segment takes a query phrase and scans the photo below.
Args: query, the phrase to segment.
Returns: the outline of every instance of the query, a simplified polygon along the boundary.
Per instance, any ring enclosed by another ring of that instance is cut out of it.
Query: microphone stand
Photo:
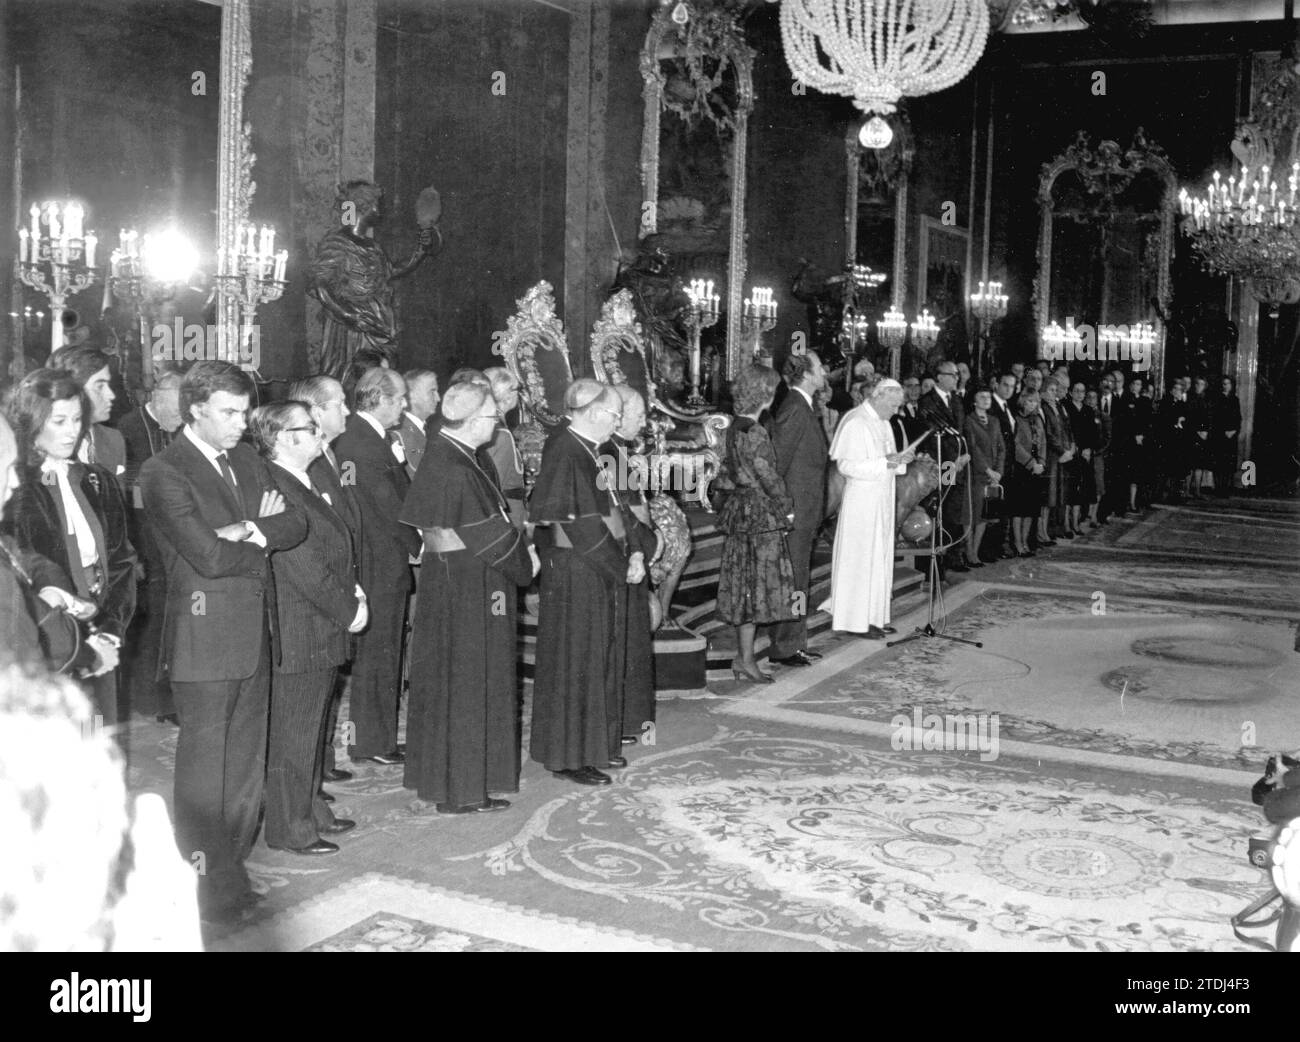
[[[937,638],[960,644],[983,648],[982,642],[962,638],[937,631],[935,627],[935,605],[939,582],[938,553],[947,551],[957,544],[955,540],[939,546],[939,531],[942,525],[943,491],[943,454],[941,428],[934,428],[931,432],[936,443],[940,478],[940,491],[937,514],[932,524],[930,536],[928,577],[929,581],[927,625],[918,627],[910,634],[893,641],[886,642],[886,647],[892,647],[924,638]],[[964,443],[964,438],[958,433],[958,440]]]

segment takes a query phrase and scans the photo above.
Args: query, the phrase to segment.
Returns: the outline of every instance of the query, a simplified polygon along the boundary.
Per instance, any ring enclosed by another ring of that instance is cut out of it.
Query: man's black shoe
[[[179,721],[177,713],[171,713],[169,714],[160,714],[155,717],[157,723],[169,723],[175,726],[179,726]]]
[[[321,788],[320,793],[321,798],[327,803],[334,803],[336,799],[334,795]]]
[[[634,735],[623,735],[621,738],[621,745],[626,746],[630,746],[639,744],[640,738]]]
[[[389,753],[367,757],[361,757],[361,759],[367,759],[372,762],[387,766],[394,765],[403,764],[406,758],[404,750],[399,748]]]
[[[770,659],[771,663],[787,666],[811,666],[813,663],[813,658],[800,649],[788,657]]]
[[[352,772],[337,768],[323,772],[323,780],[329,782],[343,782],[351,780],[354,776]]]
[[[612,779],[607,775],[593,767],[585,766],[577,769],[561,770],[551,772],[557,777],[574,782],[578,784],[595,786],[612,784]]]
[[[319,839],[308,846],[296,848],[270,846],[270,849],[290,852],[301,855],[327,855],[336,853],[341,849],[338,845],[322,839]]]
[[[349,819],[337,818],[332,824],[319,828],[318,831],[323,834],[330,835],[341,834],[350,831],[356,827],[356,821]]]
[[[618,755],[609,757],[608,767],[618,769],[624,768],[629,764],[626,758],[620,755]]]

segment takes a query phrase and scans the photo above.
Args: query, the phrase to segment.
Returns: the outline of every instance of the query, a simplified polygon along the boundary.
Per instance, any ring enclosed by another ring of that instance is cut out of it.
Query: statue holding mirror
[[[310,271],[310,292],[323,306],[324,333],[318,370],[341,380],[359,347],[375,347],[396,367],[397,332],[392,283],[414,271],[442,240],[436,225],[442,209],[436,192],[427,188],[416,205],[421,229],[417,246],[403,264],[394,267],[383,247],[373,238],[373,231],[383,219],[383,190],[370,182],[355,180],[340,186],[336,202],[341,224],[323,237]]]

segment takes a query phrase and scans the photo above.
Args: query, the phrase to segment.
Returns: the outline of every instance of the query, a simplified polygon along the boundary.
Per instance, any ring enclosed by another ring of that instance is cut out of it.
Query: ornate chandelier
[[[1300,103],[1300,82],[1290,62],[1284,61],[1276,76],[1261,90],[1253,120],[1241,122],[1231,149],[1241,166],[1225,180],[1218,170],[1202,195],[1180,192],[1183,227],[1201,264],[1212,272],[1249,280],[1256,299],[1270,306],[1300,302],[1300,200],[1296,199],[1300,182],[1300,156],[1278,155],[1277,146],[1294,145],[1298,131],[1295,106]],[[1273,171],[1293,157],[1285,189],[1279,189]]]
[[[989,31],[988,0],[782,0],[780,18],[785,55],[796,80],[824,92],[849,96],[864,113],[891,114],[901,97],[925,95],[945,89],[964,78],[982,55]]]

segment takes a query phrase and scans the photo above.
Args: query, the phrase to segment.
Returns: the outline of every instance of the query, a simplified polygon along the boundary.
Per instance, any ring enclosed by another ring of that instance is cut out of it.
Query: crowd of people
[[[5,653],[21,666],[74,677],[110,728],[132,709],[178,725],[174,809],[177,844],[185,860],[202,859],[199,905],[208,920],[240,918],[256,901],[244,865],[264,821],[268,846],[305,855],[332,855],[355,822],[335,816],[325,783],[352,777],[334,761],[340,729],[351,760],[402,767],[405,785],[447,815],[505,810],[518,787],[522,746],[516,647],[521,590],[537,581],[539,599],[529,756],[558,777],[579,785],[607,785],[655,716],[650,565],[661,548],[641,486],[626,487],[647,409],[638,391],[579,378],[565,392],[565,420],[551,430],[530,492],[508,417],[520,402],[517,381],[507,369],[457,370],[443,392],[431,370],[399,372],[360,352],[342,381],[321,374],[292,383],[283,399],[254,407],[257,388],[238,366],[210,361],[156,377],[146,402],[111,425],[113,360],[94,347],[66,348],[8,392],[0,425],[0,601]],[[1203,380],[1176,383],[1157,406],[1141,377],[1108,372],[1092,387],[1062,366],[1016,367],[976,389],[962,366],[941,361],[932,378],[895,381],[864,372],[842,417],[828,412],[829,376],[816,354],[793,354],[778,372],[756,363],[735,376],[717,523],[725,535],[716,615],[736,628],[735,678],[768,683],[755,651],[757,627],[770,626],[770,662],[806,667],[820,656],[808,646],[811,553],[829,514],[836,517],[829,611],[836,629],[877,641],[890,633],[896,480],[923,454],[948,465],[935,508],[950,570],[1027,553],[1159,497],[1194,496],[1231,487],[1239,416],[1228,380],[1212,399]],[[402,689],[408,689],[406,743],[398,743]],[[349,719],[337,719],[346,682]]]
[[[856,364],[848,391],[831,385],[844,374],[827,374],[818,355],[790,354],[779,377],[765,364],[742,371],[732,388],[736,414],[726,443],[718,524],[724,535],[717,616],[736,628],[735,678],[771,683],[755,656],[757,626],[769,627],[770,661],[789,666],[809,665],[820,656],[806,645],[811,556],[819,532],[832,541],[831,596],[821,607],[831,614],[834,631],[878,641],[895,632],[889,621],[896,538],[896,482],[918,458],[934,471],[931,530],[939,580],[1003,559],[1029,556],[1157,501],[1174,502],[1230,493],[1236,472],[1241,411],[1229,376],[1212,396],[1206,377],[1175,379],[1160,402],[1145,376],[1118,368],[1098,373],[1041,359],[1034,367],[1018,363],[979,386],[965,364],[939,360],[931,373],[898,381],[878,378],[869,360]]]
[[[649,565],[659,547],[643,492],[615,482],[646,422],[645,401],[632,389],[579,379],[566,390],[566,420],[551,433],[525,510],[523,462],[505,418],[518,403],[518,385],[507,369],[459,370],[440,396],[436,374],[423,369],[400,374],[378,359],[349,373],[350,396],[340,380],[317,375],[291,385],[285,399],[254,407],[256,388],[243,370],[225,362],[201,362],[156,380],[148,402],[111,427],[111,360],[96,349],[79,348],[56,355],[9,391],[0,433],[4,510],[0,580],[6,655],[22,666],[75,677],[110,730],[127,704],[179,725],[174,784],[175,835],[183,858],[202,861],[198,904],[210,922],[240,918],[256,901],[244,865],[264,819],[268,846],[305,855],[331,855],[355,822],[334,816],[324,783],[352,777],[333,761],[343,674],[347,674],[349,718],[342,729],[351,760],[403,766],[405,785],[446,815],[505,810],[519,783],[521,732],[515,649],[520,590],[538,579],[540,598],[530,755],[554,774],[578,785],[606,785],[655,717]],[[406,742],[399,745],[399,703],[405,675],[409,678]]]

